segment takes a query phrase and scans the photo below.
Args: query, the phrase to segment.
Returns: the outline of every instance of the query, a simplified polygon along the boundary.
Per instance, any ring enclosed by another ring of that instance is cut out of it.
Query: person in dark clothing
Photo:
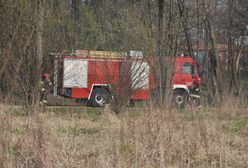
[[[45,105],[47,102],[47,101],[46,97],[49,92],[52,85],[50,78],[48,73],[45,73],[43,76],[41,83],[40,99],[40,103],[41,105]]]
[[[194,81],[193,85],[190,89],[190,95],[189,93],[190,99],[190,101],[191,105],[200,107],[200,96],[201,98],[200,93],[200,89],[199,84],[195,81]]]

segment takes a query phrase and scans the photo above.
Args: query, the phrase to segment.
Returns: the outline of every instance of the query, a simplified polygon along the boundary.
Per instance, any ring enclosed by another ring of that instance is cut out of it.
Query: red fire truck
[[[154,79],[154,75],[155,61],[154,57],[144,57],[141,52],[132,51],[128,54],[119,52],[95,51],[79,50],[72,54],[64,52],[59,55],[55,54],[54,69],[54,95],[60,95],[74,99],[87,100],[93,106],[102,106],[112,100],[116,99],[115,94],[117,93],[129,97],[131,101],[140,100],[147,100],[151,99],[151,94],[156,88],[156,82]],[[183,106],[185,105],[190,94],[191,88],[196,84],[200,85],[201,83],[196,62],[191,57],[180,57],[172,61],[175,66],[173,76],[171,76],[172,83],[173,97],[174,102],[178,105]]]

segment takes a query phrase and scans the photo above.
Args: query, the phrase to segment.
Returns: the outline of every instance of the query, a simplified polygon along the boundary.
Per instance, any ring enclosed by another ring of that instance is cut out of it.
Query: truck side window
[[[188,63],[184,63],[183,65],[182,63],[182,73],[187,74],[191,74],[192,72],[191,68],[192,70],[192,65]]]
[[[182,73],[187,74],[192,74],[193,77],[197,76],[196,75],[194,65],[189,63],[184,63],[182,66]]]

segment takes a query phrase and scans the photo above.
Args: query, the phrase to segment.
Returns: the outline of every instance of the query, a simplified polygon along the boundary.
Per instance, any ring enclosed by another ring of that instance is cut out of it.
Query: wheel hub
[[[176,100],[177,105],[178,104],[182,104],[184,101],[184,100],[183,96],[179,95],[177,95],[175,100]]]
[[[95,99],[95,100],[99,105],[103,105],[105,102],[104,97],[100,94],[96,94]]]

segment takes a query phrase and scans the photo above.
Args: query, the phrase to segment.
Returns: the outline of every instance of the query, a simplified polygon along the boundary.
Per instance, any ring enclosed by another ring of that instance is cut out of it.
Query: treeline
[[[9,101],[17,97],[25,98],[27,104],[35,104],[39,89],[41,73],[45,71],[52,72],[52,60],[48,53],[53,52],[60,52],[64,50],[72,51],[76,49],[122,51],[141,50],[147,55],[153,55],[161,58],[167,55],[176,55],[181,52],[199,56],[199,52],[204,54],[204,60],[201,65],[203,81],[207,87],[203,87],[205,102],[209,104],[217,104],[221,102],[223,97],[227,95],[247,95],[246,87],[247,83],[243,78],[240,71],[246,72],[246,62],[242,60],[247,56],[247,45],[248,5],[246,0],[223,0],[219,1],[211,0],[93,0],[25,0],[21,1],[9,0],[1,0],[0,5],[0,34],[0,98]],[[168,69],[162,61],[159,67],[162,73],[159,78],[161,86],[168,85]],[[225,46],[221,48],[225,54],[225,60],[222,64],[218,51],[219,46]],[[165,93],[166,87],[160,87],[160,94]]]

